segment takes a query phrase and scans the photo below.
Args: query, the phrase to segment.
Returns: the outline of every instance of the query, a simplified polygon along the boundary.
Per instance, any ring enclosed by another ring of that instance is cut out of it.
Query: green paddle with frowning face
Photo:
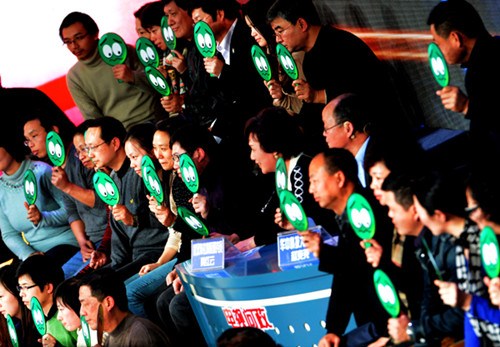
[[[158,205],[161,205],[164,200],[164,195],[160,180],[157,173],[153,162],[149,156],[144,155],[141,162],[141,168],[143,181],[150,194],[157,200]]]
[[[499,251],[499,247],[496,235],[491,227],[487,226],[480,232],[480,253],[483,266],[488,277],[493,278],[498,277],[500,273]]]
[[[203,236],[207,236],[209,234],[209,230],[208,229],[201,219],[187,208],[182,206],[178,206],[178,216],[193,230]]]
[[[66,157],[65,147],[63,142],[61,138],[58,133],[54,131],[50,131],[46,137],[46,143],[47,153],[48,157],[55,167],[59,167],[63,165],[65,161]]]
[[[254,65],[257,71],[262,78],[266,81],[271,80],[272,76],[271,66],[270,65],[266,55],[262,49],[257,45],[253,45],[251,49],[251,54]]]
[[[98,196],[107,204],[111,206],[117,205],[120,199],[120,195],[119,190],[115,182],[110,176],[103,172],[98,171],[94,174],[93,178],[93,182],[94,188]]]
[[[38,191],[37,181],[34,172],[30,169],[29,169],[25,172],[24,179],[24,192],[25,198],[29,206],[30,205],[34,205],[37,199],[37,195]]]
[[[140,61],[144,67],[151,66],[156,68],[159,66],[160,58],[156,48],[153,42],[147,38],[143,37],[139,37],[136,42],[136,52],[138,57]]]
[[[5,318],[6,318],[8,332],[11,340],[13,347],[19,347],[19,340],[18,338],[16,329],[11,317],[8,313]]]
[[[283,190],[279,193],[280,207],[281,211],[283,212],[288,220],[292,225],[295,228],[299,231],[306,231],[309,225],[309,222],[302,206],[298,199],[297,199],[293,193],[287,190]]]
[[[441,87],[445,87],[449,85],[450,79],[449,70],[444,56],[438,45],[432,42],[428,47],[428,54],[429,64],[433,75],[435,79]]]
[[[287,75],[293,80],[297,79],[299,75],[298,69],[294,59],[292,55],[284,45],[278,43],[276,47],[277,55],[280,64]]]
[[[38,299],[34,296],[31,299],[30,304],[30,308],[32,316],[35,326],[37,330],[40,334],[41,336],[45,335],[47,331],[46,326],[46,322],[45,315],[43,311],[42,307]]]
[[[375,220],[373,211],[368,201],[361,195],[357,193],[353,193],[349,198],[347,204],[346,212],[351,226],[357,236],[364,240],[370,239],[374,237],[375,231]],[[368,242],[366,242],[364,247],[369,247],[372,245]]]
[[[394,285],[388,276],[382,270],[378,269],[374,272],[373,278],[376,292],[383,307],[388,312],[390,316],[394,318],[398,317],[400,310],[400,303],[398,295]]]
[[[163,16],[161,20],[161,30],[162,36],[165,42],[165,43],[170,50],[175,50],[177,41],[176,36],[172,29],[168,24],[168,18],[167,16]]]
[[[196,166],[192,159],[187,153],[183,153],[179,158],[179,165],[181,176],[188,189],[195,194],[199,191],[199,177]]]

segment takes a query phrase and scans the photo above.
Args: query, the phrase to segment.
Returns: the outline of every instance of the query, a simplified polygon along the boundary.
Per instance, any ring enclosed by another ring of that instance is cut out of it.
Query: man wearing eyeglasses
[[[127,59],[124,64],[119,64],[112,67],[108,65],[102,60],[98,51],[99,31],[97,24],[89,15],[79,12],[72,12],[65,17],[60,25],[59,32],[60,37],[71,53],[79,60],[69,71],[67,75],[67,84],[72,97],[85,119],[91,119],[108,115],[112,115],[118,119],[128,128],[135,124],[150,120],[160,119],[166,116],[155,91],[150,86],[146,79],[142,66],[133,47],[127,46],[128,50]]]
[[[64,279],[64,274],[61,267],[54,263],[53,259],[46,255],[40,253],[31,255],[19,265],[16,276],[18,280],[18,285],[19,295],[25,305],[31,310],[31,301],[34,296],[40,303],[43,312],[46,330],[46,334],[42,336],[41,341],[44,346],[75,346],[77,338],[76,331],[70,332],[66,330],[62,324],[57,318],[57,308],[53,297],[55,289]]]
[[[90,123],[85,135],[85,142],[88,154],[95,165],[96,169],[100,170],[108,168],[111,172],[110,176],[115,182],[118,188],[120,199],[117,205],[109,207],[111,212],[110,223],[112,232],[111,243],[110,266],[119,272],[124,280],[139,272],[142,266],[148,264],[156,262],[162,253],[169,233],[149,212],[149,202],[146,196],[146,189],[141,177],[136,174],[134,169],[130,167],[130,161],[125,153],[124,146],[126,131],[122,123],[113,117],[103,117],[94,120]],[[91,264],[107,256],[96,251],[91,260]]]
[[[380,114],[376,110],[384,110],[383,116],[384,124],[399,130],[403,124],[399,106],[395,105],[395,89],[389,84],[390,79],[382,63],[366,43],[350,32],[327,25],[321,25],[321,21],[315,6],[311,0],[277,0],[268,11],[267,18],[276,36],[276,42],[283,45],[291,52],[304,51],[303,70],[306,80],[298,78],[293,83],[297,97],[305,101],[303,108],[300,113],[310,122],[311,131],[321,139],[322,126],[320,115],[321,109],[331,100],[344,93],[355,93],[366,97],[373,111],[370,115],[374,118]]]

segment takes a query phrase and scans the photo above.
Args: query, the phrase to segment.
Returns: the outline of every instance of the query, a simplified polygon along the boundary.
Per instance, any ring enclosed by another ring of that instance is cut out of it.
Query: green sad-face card
[[[160,180],[156,172],[155,167],[153,162],[149,156],[145,155],[142,159],[141,164],[142,177],[145,185],[149,192],[157,201],[159,205],[164,201],[164,195]]]
[[[145,67],[145,72],[147,79],[152,87],[159,93],[163,96],[169,96],[171,93],[171,89],[169,84],[167,80],[159,70],[152,66]]]
[[[500,273],[499,251],[499,247],[496,235],[491,227],[487,226],[480,232],[480,253],[483,266],[488,277],[493,278],[498,277]]]
[[[286,165],[284,159],[280,157],[278,159],[276,163],[275,174],[275,181],[276,191],[278,195],[284,190],[287,190],[288,180],[287,176],[288,177]]]
[[[127,47],[125,41],[117,33],[110,32],[101,36],[101,37],[98,43],[98,50],[101,57],[106,64],[113,66],[124,63],[127,57]]]
[[[192,229],[196,232],[203,236],[207,236],[209,234],[209,230],[208,229],[200,218],[195,214],[185,207],[181,206],[178,206],[178,216],[181,217],[184,222]]]
[[[170,50],[175,50],[176,48],[176,42],[177,44],[176,36],[172,29],[168,24],[168,17],[164,16],[163,16],[161,20],[161,30],[162,36],[167,46]]]
[[[357,193],[353,193],[349,198],[347,204],[347,208],[346,210],[350,224],[357,236],[364,240],[370,239],[374,236],[375,232],[375,220],[374,216],[373,211],[368,201],[361,195]],[[369,244],[365,245],[369,247]]]
[[[438,45],[433,42],[428,45],[428,54],[429,64],[433,75],[435,79],[441,87],[445,87],[449,85],[450,79],[449,70],[444,56]]]
[[[304,210],[301,204],[298,200],[293,193],[287,190],[284,190],[279,193],[280,207],[281,211],[284,213],[287,219],[292,225],[295,228],[299,231],[303,231],[307,230],[308,226],[308,220]]]
[[[212,30],[208,24],[204,21],[200,21],[195,24],[194,29],[194,39],[196,46],[200,53],[203,57],[208,58],[215,56],[216,48],[217,44]]]
[[[391,317],[395,318],[399,316],[400,310],[400,303],[398,295],[394,285],[386,273],[379,269],[374,272],[374,284],[376,292],[381,303],[384,308],[388,313]]]
[[[193,193],[197,193],[199,188],[199,178],[197,170],[195,164],[191,158],[187,153],[185,153],[179,156],[179,164],[181,176],[188,189]]]
[[[30,308],[33,320],[36,328],[40,335],[45,335],[47,331],[46,330],[46,321],[44,313],[41,305],[38,299],[34,296],[31,299],[30,304]]]
[[[65,161],[66,157],[65,148],[62,140],[58,133],[54,131],[50,131],[46,137],[46,145],[47,153],[48,157],[53,164],[55,166],[59,167],[63,165]]]
[[[28,169],[25,174],[23,183],[25,199],[27,201],[28,205],[34,205],[37,199],[37,195],[38,191],[37,181],[34,172],[30,169]]]
[[[8,332],[10,337],[11,341],[13,347],[19,347],[19,341],[14,323],[10,315],[8,313],[5,318],[6,318]]]
[[[276,51],[279,62],[285,72],[292,80],[296,80],[299,75],[297,66],[295,61],[292,55],[284,45],[278,43],[276,47]]]
[[[257,71],[264,80],[267,81],[271,80],[272,76],[271,66],[270,65],[266,55],[262,49],[257,45],[253,45],[251,49],[251,54],[253,62]]]
[[[94,188],[98,196],[107,204],[111,206],[117,205],[120,199],[119,191],[117,186],[113,179],[107,174],[99,171],[94,174],[93,178],[93,182]]]
[[[136,42],[136,52],[138,57],[140,61],[144,67],[151,66],[156,68],[159,66],[160,58],[157,50],[153,42],[147,38],[143,37],[139,37]]]

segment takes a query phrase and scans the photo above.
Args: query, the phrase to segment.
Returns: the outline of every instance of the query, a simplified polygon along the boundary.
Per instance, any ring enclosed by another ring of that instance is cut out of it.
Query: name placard
[[[295,269],[319,264],[319,260],[305,247],[302,237],[298,231],[290,231],[286,232],[278,233],[277,240],[278,262],[279,267],[283,270]]]
[[[211,271],[215,271],[224,269],[225,256],[224,255],[225,250],[223,237],[216,238],[198,239],[191,241],[191,260],[192,272]]]

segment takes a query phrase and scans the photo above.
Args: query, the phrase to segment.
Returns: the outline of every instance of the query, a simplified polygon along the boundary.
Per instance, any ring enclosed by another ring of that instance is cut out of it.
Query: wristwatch
[[[415,340],[415,333],[414,328],[411,322],[409,322],[406,329],[406,332],[409,337],[411,342],[414,342]]]

